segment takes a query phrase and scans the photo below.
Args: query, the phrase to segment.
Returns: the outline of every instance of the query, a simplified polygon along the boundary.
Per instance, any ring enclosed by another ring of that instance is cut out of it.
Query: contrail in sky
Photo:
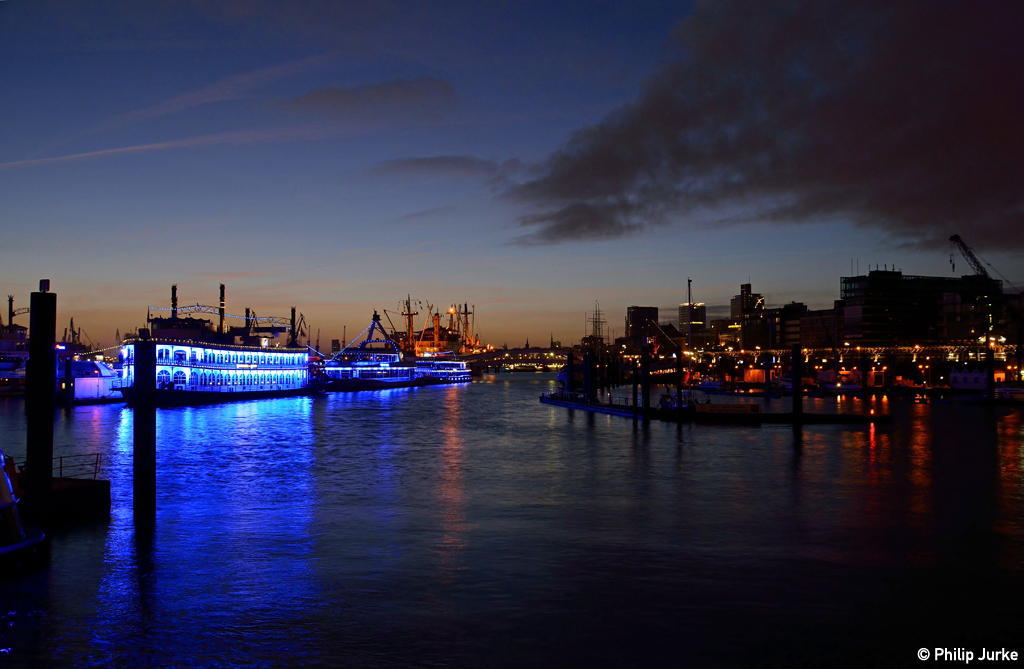
[[[107,157],[127,154],[170,149],[199,148],[217,145],[234,145],[255,144],[289,140],[327,139],[339,135],[341,130],[321,127],[299,126],[265,130],[249,130],[212,134],[162,142],[144,144],[113,148],[54,157],[23,160],[4,163],[0,163],[0,170],[54,164]]]

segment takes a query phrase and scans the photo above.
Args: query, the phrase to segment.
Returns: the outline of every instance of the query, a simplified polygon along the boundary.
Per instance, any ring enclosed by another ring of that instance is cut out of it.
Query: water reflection
[[[460,394],[457,387],[450,387],[441,401],[442,407],[440,419],[441,451],[441,466],[438,478],[438,501],[441,524],[441,538],[438,548],[443,583],[452,583],[457,572],[465,569],[459,558],[464,548],[465,518],[465,495],[462,473],[464,444],[462,434],[464,424]]]
[[[206,649],[209,658],[226,662],[235,651],[216,648],[219,639],[236,637],[238,631],[269,614],[280,617],[278,630],[271,629],[261,638],[234,638],[256,655],[302,644],[285,627],[316,596],[310,527],[314,505],[311,412],[311,399],[299,398],[276,402],[258,402],[159,411],[157,418],[158,511],[155,531],[133,527],[131,511],[131,411],[122,410],[107,461],[112,484],[113,511],[104,560],[104,576],[97,597],[95,619],[89,630],[92,645],[103,653],[130,648],[140,657],[170,664],[192,660],[192,652],[175,638],[186,628],[190,634],[189,644]]]
[[[131,410],[94,406],[57,417],[65,448],[102,452],[114,499],[110,525],[56,536],[51,570],[0,593],[0,605],[19,612],[0,644],[39,664],[220,666],[302,664],[528,664],[537,657],[579,663],[662,664],[670,656],[697,664],[753,664],[735,630],[764,635],[758,643],[842,643],[875,639],[862,621],[878,619],[880,602],[898,599],[955,620],[958,608],[924,598],[914,579],[950,590],[949,573],[974,586],[979,573],[993,580],[987,597],[1015,597],[1024,531],[1024,429],[1019,412],[986,413],[981,407],[921,405],[880,400],[808,398],[808,412],[885,406],[897,414],[892,425],[725,428],[652,422],[634,427],[630,419],[568,411],[536,402],[553,377],[505,374],[480,384],[167,410],[158,413],[158,518],[153,534],[136,533],[131,514]],[[23,426],[23,418],[0,403],[0,435]],[[992,623],[996,615],[972,610],[975,619]],[[58,612],[29,619],[27,611]],[[888,613],[901,624],[914,617]]]

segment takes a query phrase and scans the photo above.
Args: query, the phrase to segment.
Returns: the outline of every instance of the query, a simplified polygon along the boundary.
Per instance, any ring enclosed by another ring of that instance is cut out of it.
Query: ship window
[[[166,370],[161,370],[157,375],[157,379],[158,385],[165,385],[169,383],[171,379],[170,373]]]
[[[190,379],[190,384],[194,389],[198,384],[199,378],[199,374],[198,374],[194,372],[190,375],[189,381]]]
[[[175,385],[184,385],[187,380],[186,374],[182,371],[178,371],[174,373],[173,381]]]

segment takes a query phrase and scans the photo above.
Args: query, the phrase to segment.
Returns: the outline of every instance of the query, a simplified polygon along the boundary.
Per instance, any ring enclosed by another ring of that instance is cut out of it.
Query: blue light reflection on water
[[[809,630],[841,646],[843,629],[869,616],[905,624],[885,601],[894,581],[917,602],[924,596],[900,579],[948,563],[1005,574],[992,589],[1019,594],[1024,486],[1019,412],[1002,412],[991,422],[980,408],[899,404],[893,426],[807,428],[795,438],[789,427],[720,428],[653,423],[634,430],[630,420],[539,405],[537,395],[554,380],[544,375],[500,376],[465,386],[343,394],[159,411],[159,509],[155,534],[136,537],[131,517],[131,412],[118,407],[83,407],[58,415],[58,452],[102,451],[115,498],[111,523],[55,534],[49,570],[6,585],[0,598],[13,623],[0,642],[16,656],[84,665],[273,666],[281,664],[523,664],[531,659],[611,661],[681,659],[733,663],[747,651],[792,641]],[[18,402],[0,403],[0,433],[10,442],[24,426]],[[834,411],[835,400],[814,400],[809,408]],[[963,542],[988,527],[987,540]],[[993,556],[975,548],[994,545]]]

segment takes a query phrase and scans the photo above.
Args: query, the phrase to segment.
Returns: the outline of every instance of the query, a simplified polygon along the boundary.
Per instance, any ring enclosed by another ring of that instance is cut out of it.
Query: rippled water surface
[[[131,509],[132,412],[120,406],[81,407],[57,415],[55,455],[100,452],[114,493],[111,522],[53,533],[49,568],[0,584],[0,663],[87,666],[463,666],[612,665],[915,664],[917,648],[975,644],[1024,650],[1021,579],[1024,553],[1024,424],[1019,411],[952,404],[875,403],[895,421],[876,427],[816,426],[795,433],[790,427],[634,426],[631,420],[540,405],[536,398],[555,382],[552,375],[498,375],[470,385],[260,401],[158,412],[158,518],[152,534],[135,533]],[[21,463],[24,457],[23,403],[0,399],[0,444]],[[833,411],[844,407],[834,399],[808,401],[808,410]]]

